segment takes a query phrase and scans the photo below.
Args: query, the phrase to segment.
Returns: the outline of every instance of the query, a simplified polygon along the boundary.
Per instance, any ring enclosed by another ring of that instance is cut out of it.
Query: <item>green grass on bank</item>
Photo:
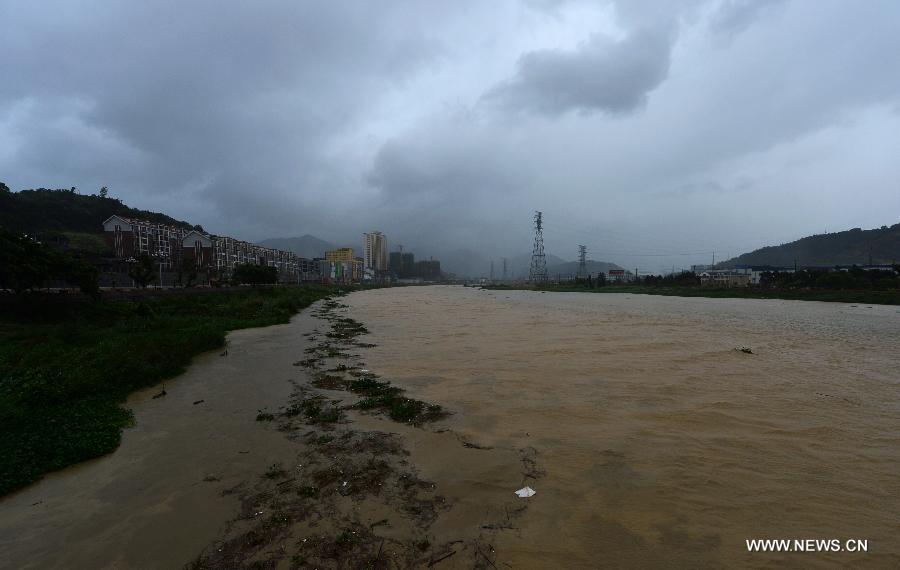
[[[705,287],[669,287],[638,285],[613,285],[591,289],[584,287],[548,285],[541,287],[530,287],[526,285],[496,285],[483,288],[495,290],[526,289],[559,292],[605,293],[625,293],[690,297],[780,299],[871,304],[900,305],[900,290],[846,290],[814,289],[772,289],[749,287],[715,288]]]
[[[122,429],[133,423],[132,413],[121,405],[130,393],[182,373],[196,354],[224,346],[226,331],[284,323],[307,305],[336,291],[330,287],[313,287],[188,293],[126,301],[55,300],[40,295],[21,295],[11,306],[8,300],[0,320],[0,496],[39,479],[45,473],[112,452],[119,445]]]

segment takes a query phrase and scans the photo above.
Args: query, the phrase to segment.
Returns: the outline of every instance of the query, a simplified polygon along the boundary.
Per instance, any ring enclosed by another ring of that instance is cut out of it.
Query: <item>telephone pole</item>
[[[542,232],[542,212],[536,211],[534,218],[535,232],[533,250],[529,274],[529,281],[535,283],[545,283],[548,279]]]

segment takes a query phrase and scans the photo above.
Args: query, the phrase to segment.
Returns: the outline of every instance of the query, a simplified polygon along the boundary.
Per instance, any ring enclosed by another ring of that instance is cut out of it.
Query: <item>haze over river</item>
[[[537,491],[516,530],[501,532],[495,545],[502,559],[517,567],[703,567],[744,566],[899,567],[900,558],[900,307],[772,300],[688,298],[641,295],[491,291],[457,287],[420,287],[374,290],[348,295],[349,313],[367,325],[377,346],[365,355],[370,367],[423,400],[439,403],[455,413],[448,425],[482,445],[520,448],[533,445],[546,475],[532,484]],[[794,553],[776,555],[747,553],[746,538],[868,539],[868,554]],[[506,484],[512,494],[521,481],[511,477]],[[486,482],[471,481],[473,494]],[[734,350],[750,346],[753,355]]]

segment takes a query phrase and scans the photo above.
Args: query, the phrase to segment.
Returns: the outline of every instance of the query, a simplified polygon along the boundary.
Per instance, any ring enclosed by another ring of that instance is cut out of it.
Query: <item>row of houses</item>
[[[226,280],[237,266],[247,264],[268,266],[276,268],[280,283],[296,283],[306,281],[319,281],[321,277],[319,260],[300,257],[292,252],[269,248],[230,237],[207,234],[198,230],[113,215],[103,222],[104,234],[117,260],[127,263],[146,255],[154,259],[160,270],[160,282],[165,281],[164,274],[169,275],[169,281],[174,281],[173,275],[190,269],[198,274],[198,281]]]
[[[794,267],[756,266],[741,266],[725,269],[715,269],[708,267],[697,273],[700,279],[701,285],[717,287],[743,287],[760,285],[765,274],[794,274],[798,269]],[[803,269],[826,271],[845,272],[850,271],[852,267],[844,266],[825,266],[821,267],[804,267]],[[885,264],[865,265],[857,267],[864,271],[893,271],[893,266]]]

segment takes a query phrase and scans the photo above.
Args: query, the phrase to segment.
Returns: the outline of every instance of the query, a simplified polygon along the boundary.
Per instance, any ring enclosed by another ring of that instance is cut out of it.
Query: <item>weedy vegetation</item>
[[[194,355],[224,346],[227,331],[284,323],[304,307],[335,292],[324,285],[300,288],[251,289],[236,291],[209,291],[113,301],[78,298],[66,299],[63,295],[23,294],[4,300],[0,324],[0,496],[39,479],[45,473],[109,453],[119,446],[122,429],[133,423],[133,414],[122,405],[129,393],[183,373]],[[329,421],[335,413],[325,407],[318,412],[317,421]],[[269,420],[268,412],[260,411],[259,421]]]

